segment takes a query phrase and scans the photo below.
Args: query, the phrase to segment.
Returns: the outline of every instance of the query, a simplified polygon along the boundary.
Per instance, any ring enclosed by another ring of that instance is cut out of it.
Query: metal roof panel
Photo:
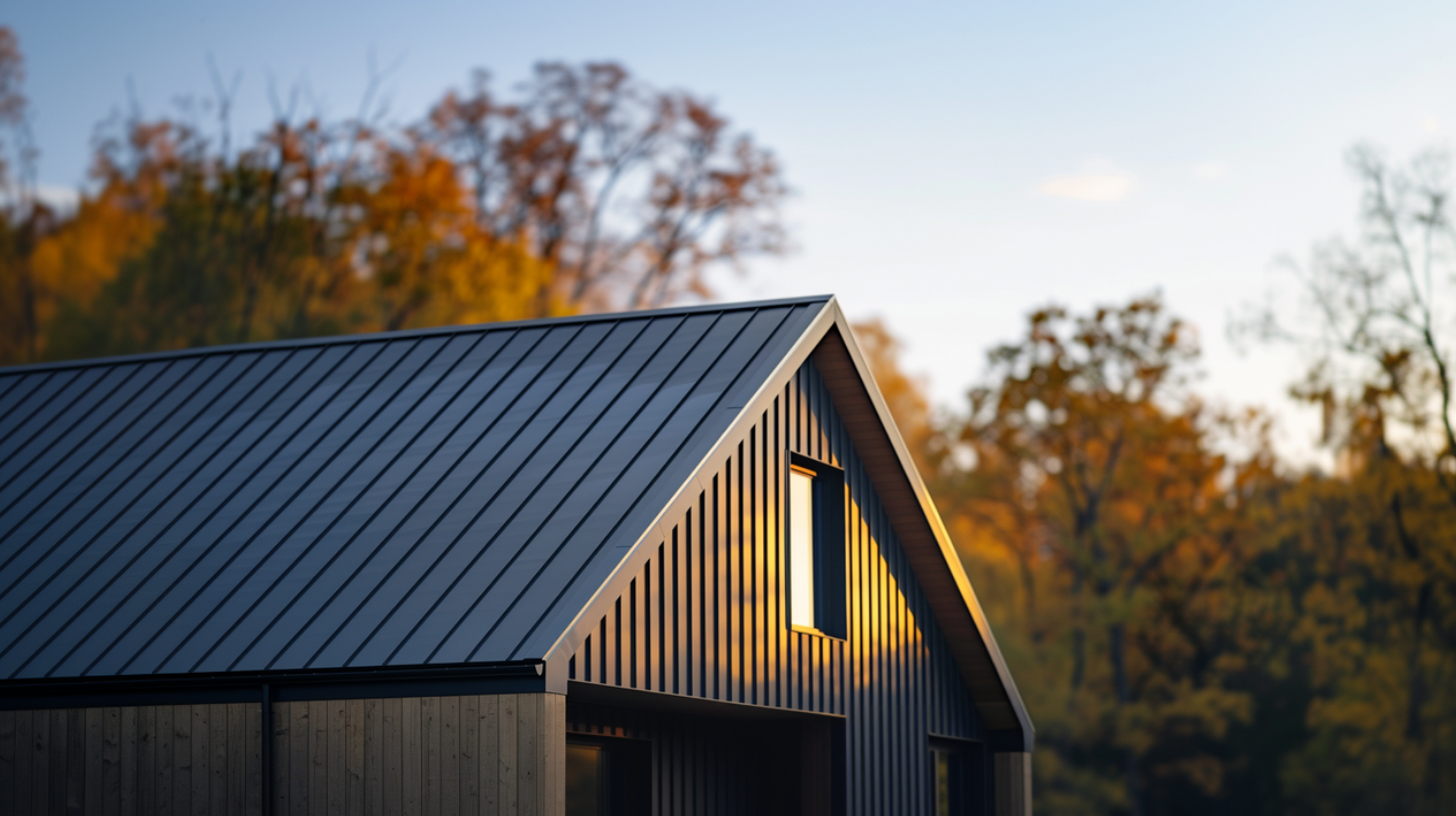
[[[475,662],[541,657],[608,573],[735,417],[743,394],[753,392],[829,300],[816,298],[249,345],[0,370],[0,678],[108,676]]]

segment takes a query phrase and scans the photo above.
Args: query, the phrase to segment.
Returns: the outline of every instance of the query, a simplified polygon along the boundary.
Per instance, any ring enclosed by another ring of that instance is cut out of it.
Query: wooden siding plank
[[[383,816],[401,816],[403,809],[403,786],[404,764],[402,756],[403,744],[402,720],[403,714],[402,701],[397,698],[383,699],[380,706],[381,726],[381,744],[379,749],[382,774],[380,783]]]
[[[264,737],[272,741],[271,767],[266,770],[272,774],[271,785],[272,801],[268,803],[269,811],[268,816],[288,816],[291,812],[290,800],[292,785],[291,774],[292,762],[291,757],[292,703],[269,702],[272,709],[272,731]]]
[[[240,704],[214,704],[207,707],[210,720],[208,743],[209,757],[209,814],[226,814],[229,807],[229,776],[230,754],[237,752],[229,742],[228,737],[229,709]]]
[[[479,747],[480,718],[479,713],[480,695],[467,695],[460,699],[459,726],[459,812],[464,816],[476,816],[479,812],[479,782],[480,778]]]
[[[197,704],[190,707],[190,741],[192,761],[191,774],[190,811],[195,816],[205,816],[211,809],[212,756],[211,745],[211,706],[204,704]]]
[[[323,788],[326,798],[321,807],[317,804],[311,810],[331,816],[343,816],[347,800],[346,735],[347,722],[344,700],[323,701],[324,717],[323,735],[325,760],[321,767],[323,775]]]
[[[249,816],[263,816],[265,804],[263,800],[263,755],[263,740],[272,736],[264,734],[263,707],[260,702],[246,705],[243,709],[243,720],[242,725],[245,735],[245,749],[243,769],[243,813]]]
[[[38,815],[64,812],[64,799],[57,798],[57,793],[64,794],[66,778],[66,722],[61,711],[50,710],[35,716],[36,747],[39,751],[36,767],[36,788],[31,805]]]
[[[295,701],[287,704],[289,712],[288,787],[288,801],[289,813],[293,816],[308,816],[310,809],[310,755],[311,733],[310,706],[307,701]]]
[[[439,757],[440,761],[439,796],[440,813],[452,816],[460,811],[461,747],[460,719],[461,715],[460,697],[456,696],[440,697],[439,712]]]
[[[518,695],[499,695],[498,747],[499,813],[504,814],[518,814],[518,751],[517,734],[519,718]]]
[[[152,773],[151,794],[152,808],[146,812],[168,816],[175,812],[173,805],[173,744],[175,736],[173,721],[172,706],[150,706],[151,713],[150,720],[153,732],[154,745],[151,754]]]
[[[401,699],[401,718],[402,746],[401,755],[402,771],[401,775],[402,813],[406,816],[419,816],[422,812],[422,750],[421,698],[411,697]]]
[[[37,755],[34,730],[35,712],[28,710],[16,711],[16,785],[13,796],[14,812],[18,814],[27,814],[33,812],[33,795],[36,774],[34,764]]]
[[[138,812],[138,766],[140,739],[139,726],[139,710],[137,706],[126,706],[119,709],[120,730],[119,747],[119,762],[120,784],[118,813],[124,816],[132,816]]]
[[[88,733],[76,734],[81,737],[81,748],[90,750],[85,753],[101,753],[101,806],[99,810],[92,810],[84,804],[73,810],[112,816],[119,814],[121,801],[121,773],[120,760],[122,741],[119,707],[106,707],[99,709],[88,709],[84,711],[89,715],[90,711],[99,711],[101,728],[99,744],[90,742]],[[80,720],[81,709],[72,712],[72,720]],[[84,763],[84,755],[75,757]],[[68,813],[74,809],[68,806]]]
[[[360,729],[362,733],[362,803],[361,812],[366,816],[384,816],[382,775],[383,721],[382,700],[374,697],[360,701],[362,709]]]
[[[542,792],[539,787],[540,781],[540,759],[541,703],[542,693],[520,694],[517,699],[518,713],[517,742],[517,813],[534,814],[539,812],[542,804]]]
[[[420,715],[421,729],[420,744],[421,768],[421,811],[424,816],[440,816],[440,797],[441,773],[439,703],[439,697],[423,697],[420,701]]]
[[[102,708],[97,707],[83,710],[79,718],[85,723],[84,742],[87,748],[83,757],[84,787],[83,809],[88,813],[99,814],[103,813],[103,776],[102,772],[103,752],[101,748],[103,741],[103,723],[106,711]]]
[[[16,726],[17,712],[10,710],[0,710],[0,812],[15,813],[22,812],[15,809],[14,795],[17,784],[16,737]]]
[[[500,813],[499,800],[500,780],[499,757],[500,730],[499,726],[500,700],[498,695],[483,695],[480,699],[480,724],[478,733],[480,780],[480,816],[496,816]]]

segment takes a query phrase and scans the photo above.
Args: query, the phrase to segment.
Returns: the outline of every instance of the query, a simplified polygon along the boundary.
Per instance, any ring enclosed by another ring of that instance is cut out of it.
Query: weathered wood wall
[[[705,698],[846,716],[847,810],[853,814],[899,813],[917,816],[930,810],[928,735],[985,740],[986,733],[948,647],[814,364],[808,361],[737,444],[734,454],[700,474],[701,491],[690,509],[663,527],[665,538],[573,656],[568,670],[573,680]],[[782,547],[786,449],[844,468],[846,478],[848,639],[837,639],[790,630],[786,621],[785,554]]]
[[[480,816],[500,814],[564,814],[564,698],[556,693],[419,697],[279,703],[275,708],[274,741],[274,814],[359,814],[441,816]]]
[[[0,711],[0,813],[42,816],[65,814],[257,814],[261,812],[261,704],[218,704]]]
[[[511,694],[283,702],[273,704],[272,812],[275,816],[347,814],[418,816],[525,814],[563,815],[565,699],[557,694]],[[226,816],[262,814],[262,723],[260,703],[0,711],[0,814],[208,814]]]

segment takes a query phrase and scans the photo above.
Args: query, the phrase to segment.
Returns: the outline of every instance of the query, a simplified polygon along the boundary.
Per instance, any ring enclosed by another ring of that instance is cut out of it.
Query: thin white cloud
[[[1202,162],[1194,167],[1192,173],[1195,178],[1208,181],[1222,179],[1230,173],[1230,165],[1226,162],[1218,161]]]
[[[1118,201],[1126,196],[1133,184],[1130,176],[1109,173],[1056,177],[1043,182],[1038,189],[1044,194],[1054,197],[1096,202],[1107,202]]]
[[[1422,127],[1425,132],[1429,134],[1435,134],[1441,131],[1440,123],[1434,116],[1428,115],[1422,119]]]

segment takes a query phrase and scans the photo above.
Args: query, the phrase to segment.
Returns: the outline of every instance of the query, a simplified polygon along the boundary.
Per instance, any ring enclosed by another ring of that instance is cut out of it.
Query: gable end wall
[[[661,539],[649,544],[650,555],[574,653],[567,669],[573,681],[845,717],[850,813],[903,812],[924,802],[928,734],[984,741],[986,734],[945,639],[813,362],[805,362],[751,426],[727,447],[733,452],[699,474],[700,491],[687,511],[663,522]],[[843,467],[846,474],[848,638],[843,640],[790,631],[786,623],[782,506],[787,450]]]

